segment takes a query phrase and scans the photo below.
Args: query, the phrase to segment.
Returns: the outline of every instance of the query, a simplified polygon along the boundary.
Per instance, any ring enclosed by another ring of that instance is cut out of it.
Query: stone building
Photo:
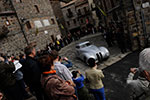
[[[50,0],[50,2],[52,6],[54,14],[56,17],[57,22],[62,35],[66,35],[67,34],[67,30],[65,20],[63,16],[62,10],[61,9],[60,0]],[[70,1],[68,0],[63,1],[67,3]]]
[[[92,14],[92,19],[93,17],[95,27],[98,27],[99,22],[99,18],[98,17],[95,9],[94,8],[96,7],[94,1],[95,0],[88,0],[89,4],[89,7]]]
[[[71,2],[67,3],[61,3],[61,7],[64,17],[68,31],[72,33],[78,31],[82,28],[87,26],[89,23],[92,24],[93,24],[93,20],[91,14],[90,8],[89,7],[88,0],[72,0]]]
[[[144,0],[146,1],[140,0],[107,0],[94,0],[95,5],[103,11],[97,10],[97,12],[102,13],[96,16],[100,17],[99,18],[101,24],[105,25],[106,28],[109,24],[110,23],[114,23],[115,25],[118,21],[119,22],[123,23],[124,31],[125,34],[129,36],[132,43],[132,47],[134,51],[135,50],[142,47],[145,47],[146,43],[145,42],[145,33],[149,31],[145,29],[144,28],[144,24],[147,29],[150,29],[149,26],[149,17],[146,18],[146,16],[150,16],[147,14],[149,14],[148,11],[149,7],[145,8],[146,9],[141,8],[141,9],[137,11],[136,8],[138,5],[136,4],[140,1],[140,5],[139,7],[143,6],[142,5],[141,1],[143,1],[143,3],[148,1],[149,3],[149,0]],[[145,16],[145,19],[144,17],[142,21],[142,16],[144,16]],[[141,13],[142,9],[143,11],[143,15]],[[105,15],[104,15],[102,11],[105,13],[107,14]],[[145,32],[143,31],[147,31]]]
[[[1,0],[0,3],[0,22],[1,20],[0,26],[1,26],[5,25],[9,30],[9,31],[8,35],[0,40],[0,52],[6,53],[7,52],[17,54],[20,52],[22,52],[24,48],[27,44],[26,43],[25,38],[26,37],[29,43],[34,42],[36,42],[38,48],[40,49],[44,49],[45,45],[56,39],[57,35],[60,35],[60,30],[59,30],[55,15],[54,14],[51,4],[49,0],[5,0]],[[23,33],[25,33],[25,36],[24,35]]]
[[[61,7],[63,14],[66,24],[67,30],[72,33],[73,32],[75,31],[73,30],[80,30],[80,22],[78,20],[78,16],[76,11],[75,4],[77,0],[72,0],[71,2],[67,3],[61,2]]]
[[[135,15],[137,19],[136,20],[136,21],[138,28],[140,34],[141,32],[140,36],[141,34],[141,39],[144,40],[146,41],[144,41],[147,46],[148,44],[147,45],[148,40],[147,42],[149,35],[150,37],[150,16],[149,18],[150,14],[150,0],[133,0],[135,11]]]
[[[89,5],[88,0],[77,0],[76,4],[75,7],[76,5],[76,10],[78,15],[78,19],[80,23],[81,28],[86,27],[87,27],[88,24],[94,24],[93,21],[92,15]]]

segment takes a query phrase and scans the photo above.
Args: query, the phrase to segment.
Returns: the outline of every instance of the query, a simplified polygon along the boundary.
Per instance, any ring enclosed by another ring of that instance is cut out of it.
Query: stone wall
[[[13,4],[15,9],[17,13],[18,19],[17,18],[15,15],[11,16],[9,15],[0,17],[0,24],[4,24],[6,18],[7,16],[7,20],[11,23],[9,26],[6,26],[9,28],[10,32],[7,37],[0,39],[0,52],[5,53],[16,54],[20,54],[18,53],[23,52],[24,47],[27,45],[24,37],[22,31],[26,34],[27,40],[28,38],[29,43],[34,42],[36,42],[37,46],[37,49],[44,49],[45,46],[52,41],[51,35],[52,37],[52,35],[56,38],[60,33],[56,19],[52,8],[49,0],[22,0],[22,2],[15,2],[20,0],[13,0]],[[21,30],[21,25],[23,29],[23,30]],[[21,24],[17,23],[20,22]],[[14,34],[9,34],[12,33]]]
[[[50,0],[53,10],[54,13],[56,17],[56,19],[58,23],[58,25],[62,35],[67,35],[66,25],[65,20],[63,16],[63,14],[61,8],[60,1],[59,0],[55,0],[54,2],[54,0]]]
[[[18,53],[23,52],[23,50],[26,45],[24,38],[22,34],[23,33],[19,33],[14,35],[9,35],[9,36],[4,38],[0,40],[0,53],[4,53],[15,54],[20,54]]]
[[[21,31],[20,28],[20,26],[17,19],[15,15],[10,15],[8,16],[4,16],[0,17],[0,24],[1,28],[3,25],[7,27],[9,30],[10,31],[8,35],[15,34],[16,34]]]

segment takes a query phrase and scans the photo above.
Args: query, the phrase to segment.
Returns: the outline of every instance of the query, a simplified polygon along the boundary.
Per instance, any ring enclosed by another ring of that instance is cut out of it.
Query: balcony
[[[88,9],[87,11],[80,13],[78,11],[77,15],[78,13],[78,17],[84,17],[90,14],[90,11]]]
[[[71,12],[67,13],[66,14],[66,15],[68,18],[72,18],[73,17],[73,13]]]
[[[84,13],[85,15],[91,13],[89,12],[91,11],[88,10],[84,11]]]

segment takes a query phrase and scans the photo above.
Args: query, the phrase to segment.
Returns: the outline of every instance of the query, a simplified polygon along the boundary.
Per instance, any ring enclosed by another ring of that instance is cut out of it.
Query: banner
[[[105,16],[107,16],[107,15],[101,8],[97,6],[101,13]]]

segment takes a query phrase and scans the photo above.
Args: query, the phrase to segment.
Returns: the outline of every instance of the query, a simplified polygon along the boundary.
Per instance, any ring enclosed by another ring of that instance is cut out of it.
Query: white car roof
[[[78,44],[77,45],[77,46],[81,46],[91,42],[87,41],[86,41]]]

